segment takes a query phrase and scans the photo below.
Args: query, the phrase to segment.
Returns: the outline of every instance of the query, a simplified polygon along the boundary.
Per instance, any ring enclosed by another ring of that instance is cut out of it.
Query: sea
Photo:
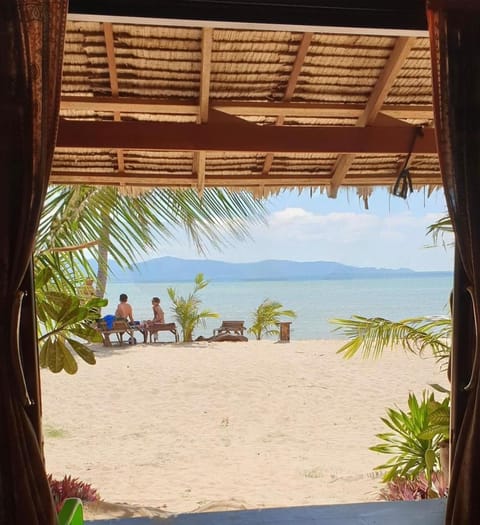
[[[396,321],[419,316],[449,316],[449,297],[453,284],[453,275],[438,276],[427,274],[408,277],[365,279],[289,281],[251,281],[209,282],[208,286],[198,293],[201,309],[217,313],[219,318],[208,319],[195,330],[194,338],[199,336],[208,337],[212,335],[213,329],[219,327],[222,320],[244,320],[247,328],[251,326],[254,310],[266,299],[280,302],[284,308],[295,311],[295,319],[281,318],[281,321],[290,321],[290,340],[345,339],[344,335],[336,330],[331,320],[337,318],[349,318],[355,315],[370,317],[381,317]],[[171,302],[167,293],[168,286],[174,288],[178,295],[186,296],[193,291],[193,282],[152,282],[148,283],[108,283],[106,296],[110,304],[101,311],[104,315],[114,313],[120,293],[126,293],[133,308],[135,320],[143,321],[152,318],[151,300],[153,296],[159,296],[167,322],[175,321]]]

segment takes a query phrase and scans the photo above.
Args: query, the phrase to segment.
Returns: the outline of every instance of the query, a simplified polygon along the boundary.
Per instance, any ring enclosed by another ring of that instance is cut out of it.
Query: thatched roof
[[[429,45],[428,38],[214,28],[115,24],[99,22],[69,21],[67,26],[61,108],[61,122],[51,181],[55,183],[79,183],[202,188],[216,186],[250,190],[261,196],[285,187],[324,188],[333,196],[342,185],[368,190],[371,186],[392,186],[415,145],[408,163],[413,185],[435,187],[441,184],[434,139]],[[423,129],[414,141],[417,125]]]

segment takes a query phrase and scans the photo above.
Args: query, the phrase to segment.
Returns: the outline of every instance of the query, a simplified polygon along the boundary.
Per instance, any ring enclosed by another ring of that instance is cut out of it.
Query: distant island
[[[343,280],[369,278],[377,279],[399,277],[408,277],[449,276],[452,272],[425,272],[415,271],[407,268],[393,269],[369,267],[356,267],[328,261],[302,262],[283,260],[267,260],[249,263],[233,263],[211,260],[182,259],[171,257],[161,257],[138,263],[133,270],[122,270],[113,263],[111,267],[110,282],[173,282],[192,281],[197,273],[203,273],[206,279],[214,281],[265,281],[290,280]]]

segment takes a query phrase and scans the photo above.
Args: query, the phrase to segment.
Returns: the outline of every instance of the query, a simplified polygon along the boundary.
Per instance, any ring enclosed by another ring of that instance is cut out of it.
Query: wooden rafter
[[[113,28],[111,23],[103,23],[103,27],[104,33],[108,67],[110,85],[112,97],[119,97],[118,79],[115,56],[115,50],[113,32]],[[124,153],[122,149],[117,149],[116,153],[117,157],[118,170],[121,172],[125,172]],[[120,111],[114,111],[114,121],[121,121],[121,115]]]
[[[395,45],[375,86],[370,96],[364,111],[358,118],[356,126],[366,126],[373,123],[380,111],[384,101],[400,70],[409,53],[415,42],[415,38],[399,37],[396,41]],[[336,197],[338,190],[355,158],[354,154],[346,154],[339,156],[332,172],[329,194],[330,197]]]
[[[288,102],[292,99],[305,58],[307,54],[313,35],[312,33],[304,33],[298,48],[295,60],[288,81],[283,100],[284,102]],[[268,175],[273,162],[274,153],[268,153],[265,157],[262,173]],[[285,115],[278,115],[275,124],[277,126],[282,126],[285,119]]]
[[[280,115],[284,117],[337,118],[359,118],[366,106],[359,104],[305,103],[279,102],[236,102],[210,99],[209,108],[233,115],[247,116],[276,117]],[[198,101],[175,101],[153,98],[64,96],[61,100],[61,109],[66,110],[98,111],[102,112],[115,111],[126,113],[168,114],[198,115],[199,111]],[[394,118],[403,119],[433,120],[433,107],[429,105],[382,105],[380,112]]]
[[[173,187],[196,187],[197,179],[193,174],[190,176],[182,174],[178,175],[153,173],[123,173],[87,172],[78,170],[72,171],[64,171],[56,169],[51,172],[50,180],[51,184],[85,184],[108,185],[119,185]],[[223,186],[244,188],[249,187],[301,187],[305,186],[316,187],[327,187],[330,181],[328,173],[315,175],[310,174],[306,175],[300,174],[294,177],[288,173],[267,177],[260,175],[239,176],[235,175],[209,175],[205,180],[205,187],[219,187]],[[374,174],[370,177],[366,174],[350,177],[345,185],[354,187],[365,186],[371,186],[374,179],[375,185],[392,186],[396,179],[391,175],[378,176]],[[441,185],[440,173],[436,176],[419,176],[415,178],[415,184],[437,186]]]
[[[275,117],[280,115],[284,117],[337,118],[359,118],[366,106],[359,104],[306,103],[278,102],[236,102],[210,99],[209,108],[233,115],[246,116]],[[199,105],[197,101],[175,101],[153,98],[64,96],[61,100],[61,109],[66,110],[99,111],[103,112],[114,111],[125,113],[168,114],[199,115]],[[433,107],[429,105],[383,105],[379,111],[394,118],[403,119],[433,120]]]
[[[387,127],[374,125],[365,127],[343,126],[327,126],[323,127],[303,126],[261,126],[244,122],[240,124],[211,122],[200,125],[193,123],[171,123],[147,121],[82,121],[60,119],[57,148],[132,149],[171,151],[207,151],[226,152],[230,151],[264,153],[379,153],[407,154],[411,146],[412,131],[410,126]],[[423,128],[423,136],[417,138],[413,150],[414,154],[436,154],[436,146],[433,128]]]
[[[199,103],[199,108],[197,118],[197,124],[208,123],[209,107],[210,86],[211,66],[211,60],[213,37],[213,29],[205,27],[202,31],[201,71],[200,76]],[[198,191],[202,194],[205,184],[205,175],[206,155],[206,151],[195,151],[193,159],[193,171],[196,175],[198,179]]]

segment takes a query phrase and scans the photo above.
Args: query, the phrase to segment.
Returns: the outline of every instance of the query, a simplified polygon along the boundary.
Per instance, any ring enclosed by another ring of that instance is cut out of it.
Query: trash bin
[[[279,342],[285,343],[290,342],[290,328],[291,322],[280,322],[279,325],[280,337]]]

